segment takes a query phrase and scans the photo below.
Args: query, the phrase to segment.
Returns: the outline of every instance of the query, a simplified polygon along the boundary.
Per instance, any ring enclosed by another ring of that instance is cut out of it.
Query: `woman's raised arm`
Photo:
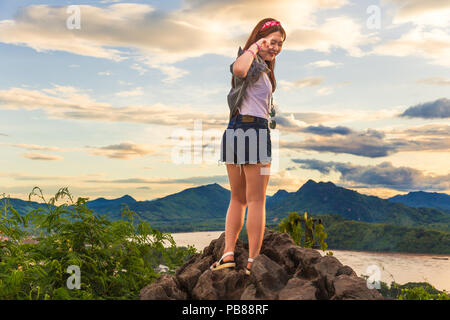
[[[233,64],[233,69],[232,71],[234,75],[240,78],[245,78],[254,58],[251,52],[246,51],[237,58]],[[267,50],[269,47],[267,39],[261,37],[257,42],[252,44],[249,48],[251,50],[257,55],[258,49],[257,43],[261,48],[261,50]]]

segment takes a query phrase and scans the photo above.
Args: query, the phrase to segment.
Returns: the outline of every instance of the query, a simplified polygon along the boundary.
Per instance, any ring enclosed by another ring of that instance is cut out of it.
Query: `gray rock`
[[[384,300],[383,296],[375,289],[369,289],[364,278],[358,277],[354,271],[348,266],[344,266],[339,260],[332,256],[322,256],[318,250],[297,246],[288,234],[269,231],[266,227],[260,253],[253,262],[250,276],[245,275],[244,268],[247,264],[248,252],[248,245],[238,239],[235,249],[236,268],[212,271],[208,268],[215,261],[219,260],[224,251],[225,243],[225,233],[205,247],[202,253],[195,254],[183,265],[177,269],[174,276],[165,274],[141,290],[140,299],[157,300],[161,299],[192,300],[302,300],[328,299],[335,300],[349,299]]]
[[[179,289],[179,285],[174,277],[167,274],[162,275],[149,286],[143,288],[140,293],[140,300],[186,300],[187,298],[186,293]]]
[[[317,289],[314,285],[312,281],[307,280],[294,277],[290,279],[286,285],[280,292],[278,296],[278,300],[316,300],[316,295]]]
[[[338,276],[332,280],[335,292],[333,296],[329,299],[334,300],[372,300],[385,299],[382,297],[380,298],[381,294],[375,289],[368,289],[366,280],[363,278],[343,274]]]

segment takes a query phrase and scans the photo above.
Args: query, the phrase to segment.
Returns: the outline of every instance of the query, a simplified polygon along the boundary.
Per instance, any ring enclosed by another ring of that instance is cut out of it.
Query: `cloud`
[[[416,56],[425,58],[432,64],[438,65],[446,67],[450,67],[450,35],[446,29],[434,28],[427,30],[421,26],[416,26],[407,33],[400,36],[400,38],[386,41],[376,46],[372,49],[371,54],[397,56],[397,57],[412,56]]]
[[[280,147],[291,149],[299,149],[312,150],[321,152],[344,153],[373,158],[383,157],[395,152],[396,146],[385,142],[383,133],[379,131],[371,129],[367,129],[366,131],[360,132],[355,132],[342,137],[340,136],[313,138],[308,138],[302,141],[291,142],[285,141],[280,141]]]
[[[66,21],[69,17],[66,6],[55,7],[46,5],[37,5],[21,7],[13,20],[0,20],[0,42],[19,45],[25,45],[34,49],[39,52],[43,52],[56,50],[69,52],[74,54],[112,60],[117,62],[126,60],[133,56],[140,64],[135,63],[131,66],[142,73],[144,69],[143,64],[153,68],[158,68],[172,78],[176,77],[177,73],[181,76],[187,72],[175,67],[167,65],[192,57],[202,56],[208,48],[218,48],[226,42],[223,38],[215,36],[207,29],[199,29],[194,26],[180,25],[177,20],[172,14],[157,10],[150,5],[133,3],[120,3],[102,7],[98,7],[87,5],[79,5],[81,28],[71,30],[66,27]],[[195,32],[196,37],[190,36]]]
[[[199,26],[205,28],[209,27],[213,29],[219,28],[223,28],[223,22],[230,22],[227,24],[229,32],[239,32],[247,29],[247,33],[254,27],[255,21],[259,21],[261,18],[271,16],[279,20],[288,33],[298,25],[310,27],[318,25],[314,15],[321,10],[334,9],[340,8],[348,4],[348,0],[329,0],[325,1],[321,0],[302,1],[290,0],[278,0],[275,6],[272,0],[231,0],[227,1],[217,0],[184,0],[182,9],[179,12],[181,21],[183,21],[182,16],[187,16],[193,19],[191,23],[195,20],[198,21]],[[204,24],[207,22],[211,23],[208,25]]]
[[[118,83],[121,85],[129,85],[127,86],[132,85],[134,84],[131,82],[127,82],[122,80],[118,80]]]
[[[322,112],[324,113],[316,112],[286,112],[282,115],[286,118],[297,119],[297,121],[301,121],[301,123],[319,123],[328,121],[331,119],[340,121],[346,117],[339,114],[329,113]],[[287,124],[283,125],[287,127]],[[278,117],[277,119],[277,124],[278,122]]]
[[[198,176],[183,178],[138,178],[116,179],[90,179],[84,180],[84,182],[91,183],[101,183],[134,184],[152,184],[163,185],[167,184],[169,185],[174,184],[178,185],[183,183],[188,184],[201,185],[209,183],[224,183],[228,182],[228,175],[217,175],[213,176],[209,176]]]
[[[450,14],[450,2],[441,0],[429,0],[425,1],[419,0],[382,0],[382,4],[393,4],[395,7],[395,13],[392,22],[394,24],[403,24],[409,22],[420,25],[430,25],[442,27],[448,26],[450,22],[448,18]]]
[[[444,138],[450,136],[450,125],[440,124],[429,124],[421,126],[402,129],[398,129],[386,130],[385,133],[389,134],[404,135],[410,138],[416,138],[426,136],[436,136]]]
[[[430,78],[426,78],[418,80],[417,79],[417,83],[433,85],[450,85],[450,80],[449,78],[439,77],[428,77]]]
[[[67,29],[66,22],[69,17],[66,6],[33,5],[20,7],[13,20],[0,20],[0,42],[31,47],[39,52],[59,50],[79,55],[107,59],[118,62],[132,59],[131,67],[143,75],[149,68],[158,68],[166,77],[163,82],[171,82],[189,73],[172,65],[177,62],[211,53],[235,57],[237,43],[242,43],[246,40],[256,21],[265,16],[274,16],[281,20],[290,40],[287,48],[291,50],[305,50],[310,49],[328,53],[333,48],[343,49],[353,56],[362,56],[361,46],[376,41],[376,37],[361,34],[361,23],[353,21],[350,17],[340,16],[328,18],[319,24],[315,15],[322,10],[341,8],[349,3],[345,0],[309,1],[279,0],[275,6],[268,0],[239,0],[225,1],[211,0],[207,1],[185,0],[180,9],[169,11],[159,10],[150,5],[134,3],[114,3],[99,7],[88,5],[79,5],[81,29]]]
[[[277,125],[281,126],[283,131],[288,132],[297,133],[303,131],[308,124],[315,124],[319,125],[326,122],[331,123],[347,122],[376,121],[387,119],[396,118],[404,110],[404,106],[397,106],[395,107],[390,107],[385,109],[373,110],[347,109],[340,109],[339,113],[331,112],[295,112],[283,111],[278,107],[276,107],[276,114],[275,118]],[[302,106],[295,106],[296,109],[302,109]]]
[[[141,65],[137,63],[134,63],[131,67],[131,69],[138,71],[139,75],[141,75],[145,74],[148,70]]]
[[[310,62],[305,66],[318,68],[323,67],[328,67],[335,66],[335,67],[343,65],[341,64],[343,63],[338,63],[328,60],[317,60],[319,61]]]
[[[136,96],[143,95],[144,93],[142,89],[144,88],[142,87],[138,87],[134,90],[122,91],[115,93],[115,95],[121,97],[125,97]]]
[[[325,86],[325,87],[320,88],[316,91],[318,95],[324,96],[332,94],[334,91],[333,87],[329,86]]]
[[[341,49],[346,51],[350,56],[359,57],[366,55],[360,47],[365,45],[377,43],[381,40],[374,34],[363,34],[361,30],[363,24],[345,16],[329,17],[321,24],[312,28],[301,28],[293,30],[289,35],[289,49],[301,51],[311,49],[322,52],[330,53],[332,49]]]
[[[99,147],[86,146],[87,150],[91,150],[89,154],[96,155],[106,156],[113,159],[123,159],[125,160],[134,158],[138,156],[144,156],[148,154],[152,154],[153,155],[157,154],[157,150],[148,147],[144,145],[140,145],[129,142],[123,142],[118,144]]]
[[[84,120],[107,122],[124,122],[154,124],[171,126],[192,127],[194,119],[202,121],[202,125],[205,129],[211,127],[216,128],[220,126],[222,128],[226,121],[228,114],[226,111],[221,114],[214,114],[197,111],[185,105],[181,106],[168,106],[160,103],[156,103],[152,105],[133,105],[122,107],[114,107],[108,103],[98,102],[88,94],[74,87],[55,86],[56,87],[39,90],[31,90],[20,88],[12,88],[5,90],[0,90],[0,109],[7,109],[14,110],[21,109],[30,110],[41,109],[53,119],[61,119]]]
[[[345,135],[347,135],[353,132],[353,130],[349,128],[341,126],[334,127],[328,127],[321,125],[317,126],[309,126],[305,128],[301,131],[318,135],[326,136],[330,136],[334,134]]]
[[[280,80],[279,83],[288,89],[295,88],[302,88],[316,86],[320,85],[323,82],[324,78],[322,77],[307,77],[294,81],[290,82],[285,80]]]
[[[279,80],[279,84],[283,86],[280,88],[284,91],[289,91],[295,88],[302,89],[308,87],[313,87],[321,85],[325,79],[322,77],[307,77],[305,78],[294,81]],[[321,87],[321,88],[317,89],[316,93],[321,96],[328,95],[334,92],[334,88],[338,88],[351,83],[348,81],[340,81],[342,82]]]
[[[305,169],[316,170],[323,174],[329,174],[333,171],[341,174],[341,182],[347,182],[358,183],[375,187],[381,187],[390,188],[403,191],[411,191],[420,190],[437,191],[450,189],[450,174],[438,176],[425,174],[421,171],[413,168],[405,167],[394,167],[391,163],[386,161],[376,165],[357,165],[349,163],[345,163],[330,161],[329,162],[312,159],[292,159],[293,162],[299,164],[299,167]]]
[[[23,144],[3,143],[1,143],[1,145],[5,145],[15,147],[21,148],[29,150],[35,150],[48,151],[65,152],[69,150],[67,149],[58,147],[44,146],[39,145]]]
[[[46,175],[46,176],[41,175],[27,174],[22,172],[18,173],[12,172],[0,172],[0,177],[12,178],[17,181],[53,181],[57,180],[66,181],[80,181],[80,179],[84,179],[88,177],[90,178],[94,176],[103,176],[106,174],[100,173],[91,173],[83,174],[76,176]]]
[[[413,140],[412,137],[404,134],[408,131],[402,131],[400,137],[386,137],[385,132],[368,128],[364,131],[357,132],[353,130],[344,135],[336,134],[329,136],[309,137],[303,140],[294,142],[283,140],[279,143],[280,147],[293,150],[311,150],[319,152],[328,152],[338,154],[342,153],[371,158],[385,157],[395,153],[402,152],[448,151],[450,148],[450,141],[446,132],[439,136],[415,136]],[[331,130],[327,129],[322,131],[326,132]]]
[[[277,126],[281,126],[283,131],[286,132],[298,133],[299,132],[306,132],[319,134],[319,132],[322,128],[322,132],[324,135],[326,130],[336,130],[329,127],[324,127],[320,124],[318,127],[310,126],[306,126],[309,124],[318,124],[324,122],[330,121],[334,122],[349,119],[343,114],[326,113],[304,112],[282,112],[278,109],[274,118],[277,124]],[[337,131],[342,130],[343,127],[338,127]]]
[[[25,153],[24,152],[23,157],[27,158],[31,160],[44,160],[48,161],[63,160],[64,158],[59,156],[55,156],[43,154],[35,153]]]
[[[450,118],[450,99],[442,98],[437,100],[420,104],[410,107],[401,114],[399,115],[400,117],[419,118],[429,119],[438,118]]]

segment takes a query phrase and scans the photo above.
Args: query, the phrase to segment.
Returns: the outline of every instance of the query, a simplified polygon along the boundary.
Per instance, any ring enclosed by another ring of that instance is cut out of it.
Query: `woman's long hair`
[[[267,27],[261,31],[262,26],[268,21],[277,20],[272,18],[265,18],[258,22],[249,37],[243,49],[243,50],[247,50],[251,45],[260,39],[265,37],[274,32],[279,31],[282,35],[283,43],[286,38],[286,33],[282,26],[278,25]],[[271,71],[269,75],[272,85],[272,92],[274,92],[276,88],[276,81],[274,73],[275,62],[276,58],[269,62],[265,61],[268,67]],[[232,85],[233,87],[233,80]]]

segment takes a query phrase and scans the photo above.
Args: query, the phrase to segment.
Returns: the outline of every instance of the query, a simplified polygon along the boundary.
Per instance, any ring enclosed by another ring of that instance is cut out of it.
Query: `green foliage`
[[[445,290],[441,291],[437,290],[434,286],[426,282],[409,282],[405,284],[399,284],[392,280],[390,287],[384,282],[380,280],[380,288],[376,290],[378,290],[382,296],[388,298],[398,300],[450,300],[450,293]],[[370,276],[362,274],[361,277],[367,280]]]
[[[142,288],[161,276],[155,269],[160,263],[169,266],[169,273],[174,274],[174,270],[188,260],[196,251],[194,247],[177,248],[171,234],[158,231],[145,222],[125,205],[122,209],[121,220],[112,222],[101,215],[97,215],[86,206],[87,198],[80,198],[74,203],[67,188],[61,188],[54,197],[47,202],[43,196],[40,187],[35,187],[29,196],[37,195],[47,204],[46,209],[40,208],[28,212],[25,216],[19,215],[4,197],[0,220],[0,234],[8,237],[8,241],[0,241],[0,299],[137,299]],[[80,289],[68,289],[67,282],[71,275],[66,268],[70,266],[78,266],[80,270]],[[56,201],[67,196],[71,203],[55,206]],[[40,194],[34,193],[37,189]]]
[[[443,292],[433,294],[427,291],[424,287],[420,286],[419,287],[409,288],[411,289],[405,288],[401,289],[401,293],[398,295],[397,299],[400,300],[450,300],[450,294],[445,291]]]
[[[285,218],[280,222],[278,231],[288,233],[292,238],[296,244],[300,246],[301,244],[301,240],[303,232],[300,217],[297,212],[290,212],[287,218]]]
[[[325,241],[327,235],[324,231],[324,226],[319,223],[316,226],[312,217],[308,217],[306,210],[304,214],[303,220],[297,212],[289,212],[289,215],[280,222],[276,231],[287,233],[289,234],[297,245],[302,246],[302,239],[302,235],[305,234],[305,239],[303,243],[303,246],[309,248],[313,248],[315,239],[317,239],[321,249],[324,251],[329,247]],[[329,251],[325,255],[333,255],[333,253]],[[303,232],[303,226],[306,229]],[[312,235],[308,237],[307,234]]]
[[[450,293],[445,290],[440,291],[435,288],[430,284],[426,282],[409,282],[405,284],[399,284],[394,281],[392,282],[390,287],[384,282],[380,281],[380,289],[377,289],[384,297],[391,298],[398,300],[450,300]],[[363,275],[361,276],[367,279],[368,276]]]
[[[328,245],[332,248],[336,249],[370,251],[395,252],[427,253],[440,254],[450,254],[450,233],[438,230],[431,230],[420,227],[409,227],[390,224],[370,223],[343,219],[337,215],[321,215],[324,227],[326,228],[329,240]]]

